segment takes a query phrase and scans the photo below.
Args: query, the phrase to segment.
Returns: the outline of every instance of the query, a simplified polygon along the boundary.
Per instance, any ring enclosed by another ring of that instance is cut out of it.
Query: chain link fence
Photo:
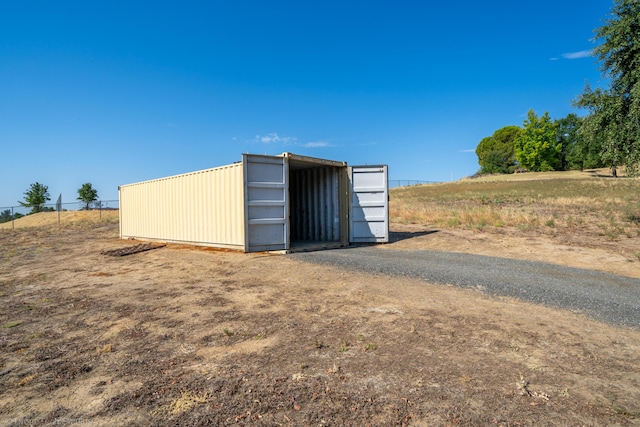
[[[437,181],[432,181],[412,180],[389,180],[389,188],[394,188],[399,187],[410,186],[426,184],[433,184],[440,183]]]
[[[59,223],[71,217],[63,213],[68,212],[81,211],[90,212],[90,214],[85,215],[87,219],[94,219],[101,220],[106,212],[115,211],[119,211],[119,200],[100,200],[89,204],[87,210],[87,204],[83,202],[49,203],[40,205],[39,212],[34,212],[33,207],[13,206],[8,206],[0,207],[0,228],[7,228],[7,226],[2,226],[2,224],[11,222],[11,228],[15,228],[15,221],[21,218],[40,213],[46,213],[57,212]],[[438,181],[407,180],[389,180],[389,188],[391,188],[438,183]]]
[[[0,227],[7,228],[6,226],[2,227],[1,224],[11,223],[11,228],[15,228],[17,220],[41,214],[53,215],[57,214],[57,220],[59,223],[70,218],[69,212],[87,212],[84,216],[88,219],[101,220],[103,217],[112,216],[111,212],[119,210],[119,200],[101,200],[87,204],[82,202],[52,203],[42,204],[38,209],[32,207],[14,206],[10,206],[0,207],[0,223]]]

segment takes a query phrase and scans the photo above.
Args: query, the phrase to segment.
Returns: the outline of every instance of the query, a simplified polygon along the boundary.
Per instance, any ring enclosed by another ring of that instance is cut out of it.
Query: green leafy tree
[[[50,197],[47,186],[37,182],[32,184],[31,184],[29,189],[24,193],[25,197],[23,202],[18,202],[21,206],[33,208],[32,209],[31,213],[37,213],[43,211],[43,206],[46,202],[50,200]]]
[[[555,124],[557,129],[557,141],[563,146],[560,154],[561,170],[581,170],[589,168],[599,168],[605,166],[601,158],[600,154],[602,150],[601,145],[592,141],[588,142],[581,136],[580,131],[583,121],[583,119],[572,113],[561,119],[556,120]]]
[[[0,223],[3,223],[8,222],[12,220],[11,210],[7,209],[0,213]]]
[[[481,167],[480,173],[507,173],[512,172],[516,164],[514,147],[515,139],[521,131],[521,128],[517,126],[506,126],[494,132],[492,136],[483,138],[476,148],[476,153],[478,157],[478,162]]]
[[[509,172],[509,167],[505,163],[505,159],[503,155],[500,151],[490,151],[484,160],[480,172],[482,174],[494,174],[496,173],[505,174]]]
[[[562,145],[561,160],[563,170],[582,170],[590,168],[596,168],[605,167],[600,154],[602,150],[601,144],[589,141],[582,137],[581,130],[583,119],[574,114],[570,114],[566,117],[556,121],[558,140]]]
[[[629,174],[637,176],[640,159],[640,0],[615,0],[610,18],[606,20],[605,25],[595,30],[595,41],[600,44],[593,51],[601,62],[600,69],[610,82],[610,86],[607,90],[598,88],[593,91],[589,84],[573,104],[578,107],[587,109],[590,113],[584,120],[580,133],[591,144],[601,144],[601,159],[615,170],[616,165],[626,165]]]
[[[77,200],[81,201],[85,203],[85,210],[89,210],[90,204],[96,202],[98,198],[97,190],[93,188],[91,183],[84,183],[78,190],[78,196]]]
[[[522,132],[519,133],[515,140],[515,153],[517,161],[524,167],[531,171],[551,171],[560,169],[560,156],[562,145],[557,140],[556,126],[549,116],[547,111],[539,118],[533,110],[529,110],[527,119],[524,122]]]

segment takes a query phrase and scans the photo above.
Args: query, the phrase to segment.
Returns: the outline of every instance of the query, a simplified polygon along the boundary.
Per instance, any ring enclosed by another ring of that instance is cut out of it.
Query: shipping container
[[[388,181],[387,166],[348,166],[346,162],[335,161],[284,153],[278,156],[243,154],[241,162],[226,166],[120,186],[120,238],[191,244],[233,249],[246,252],[267,251],[303,251],[346,246],[350,243],[388,242]]]

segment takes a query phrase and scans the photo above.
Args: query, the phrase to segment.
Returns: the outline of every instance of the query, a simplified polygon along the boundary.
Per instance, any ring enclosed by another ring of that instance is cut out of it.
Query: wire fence
[[[88,205],[82,202],[49,203],[40,205],[38,208],[19,206],[8,206],[0,207],[0,224],[11,222],[11,228],[15,228],[15,221],[21,218],[29,216],[37,213],[48,212],[57,212],[59,223],[70,217],[63,212],[84,211],[90,211],[95,213],[95,219],[102,219],[104,211],[115,211],[119,210],[119,200],[99,200]],[[389,188],[395,188],[400,187],[440,183],[436,181],[409,180],[388,180]],[[5,226],[0,228],[7,228]]]
[[[71,216],[65,213],[72,212],[91,212],[85,217],[100,220],[109,212],[119,210],[119,200],[100,200],[88,204],[81,202],[53,203],[43,204],[38,207],[10,206],[0,207],[0,224],[11,222],[11,228],[15,228],[15,222],[21,218],[30,217],[35,214],[45,213],[47,214],[58,213],[57,219],[58,223]]]
[[[389,188],[394,188],[398,187],[411,186],[427,184],[433,184],[440,183],[437,181],[432,181],[412,180],[389,180]]]

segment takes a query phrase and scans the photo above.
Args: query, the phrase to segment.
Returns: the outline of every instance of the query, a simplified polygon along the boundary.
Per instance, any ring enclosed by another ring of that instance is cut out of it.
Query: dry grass
[[[290,257],[203,250],[176,244],[126,257],[107,257],[101,253],[134,244],[117,240],[118,226],[116,221],[54,225],[0,232],[0,403],[1,425],[314,425],[323,424],[340,425],[635,425],[640,409],[640,377],[637,366],[640,338],[636,330],[605,325],[581,314],[489,295],[484,292],[428,283],[414,278],[371,275],[298,261]],[[409,234],[387,247],[425,248],[448,243],[488,248],[492,255],[523,251],[523,244],[506,233],[498,238],[467,239],[471,232]],[[610,263],[606,251],[565,251],[566,245],[554,252],[544,238],[525,248],[554,254],[565,263],[571,257]],[[499,217],[507,204],[486,203],[497,196],[486,191],[484,199],[471,191],[468,214],[473,217],[473,205]],[[450,208],[466,206],[451,189],[433,201],[450,200]],[[637,272],[637,261],[622,260],[626,268]],[[563,205],[573,206],[571,195],[561,195]],[[619,203],[627,198],[611,193],[607,197]],[[545,199],[530,197],[544,208]],[[415,197],[433,197],[420,191]]]
[[[154,415],[176,415],[188,411],[197,405],[207,403],[211,396],[207,393],[201,393],[193,392],[186,390],[188,391],[182,391],[180,397],[175,399],[167,406],[161,407],[154,411]]]
[[[544,234],[572,233],[578,230],[614,239],[640,236],[640,180],[629,178],[607,178],[598,172],[568,172],[534,173],[470,179],[449,183],[398,188],[391,190],[390,215],[392,222],[426,224],[445,229],[457,229],[478,230],[509,228]]]
[[[90,224],[97,222],[114,222],[119,220],[119,210],[91,210],[89,211],[63,211],[58,217],[58,212],[42,212],[35,214],[27,215],[16,220],[12,223],[11,221],[0,224],[0,230],[5,229],[16,229],[27,228],[57,224],[63,225],[72,223],[83,222]]]

